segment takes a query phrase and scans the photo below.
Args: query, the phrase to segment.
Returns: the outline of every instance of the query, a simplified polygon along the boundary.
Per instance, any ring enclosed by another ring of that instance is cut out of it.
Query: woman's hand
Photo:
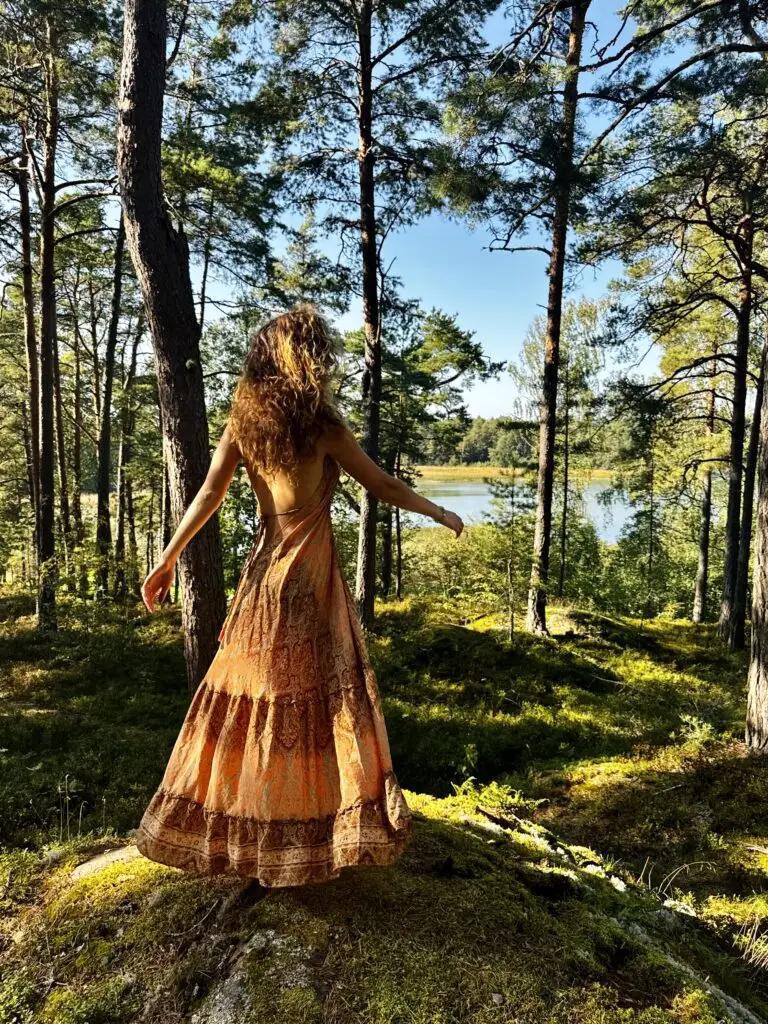
[[[454,531],[457,538],[459,537],[463,530],[464,526],[463,522],[459,516],[450,510],[446,510],[441,524]]]
[[[150,613],[155,612],[155,603],[162,604],[168,594],[174,579],[175,563],[161,563],[152,570],[143,583],[141,591],[144,603]]]

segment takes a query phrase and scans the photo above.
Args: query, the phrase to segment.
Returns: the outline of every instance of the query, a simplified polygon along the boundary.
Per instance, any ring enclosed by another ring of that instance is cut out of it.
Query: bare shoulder
[[[357,444],[353,434],[344,422],[338,422],[340,423],[330,424],[324,431],[320,442],[324,453],[331,455],[339,461],[337,455],[347,449],[350,443]]]

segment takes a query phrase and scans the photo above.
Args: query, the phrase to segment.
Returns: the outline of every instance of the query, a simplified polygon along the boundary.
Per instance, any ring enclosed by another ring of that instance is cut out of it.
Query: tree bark
[[[555,173],[555,199],[549,272],[549,287],[543,380],[540,407],[539,463],[533,560],[528,602],[527,627],[532,632],[547,633],[546,618],[547,589],[549,570],[552,518],[552,506],[559,356],[566,247],[569,222],[575,131],[578,100],[578,74],[586,16],[591,0],[579,0],[572,6],[563,101],[563,115],[560,144]]]
[[[22,400],[19,404],[19,414],[21,422],[27,474],[27,486],[30,505],[34,515],[35,503],[34,497],[35,489],[35,485],[33,469],[33,452],[28,409],[26,401]]]
[[[66,439],[64,428],[63,399],[58,339],[54,333],[54,357],[53,361],[54,375],[55,418],[59,482],[59,503],[65,572],[70,590],[74,590],[74,583],[70,571],[70,557],[73,545],[73,541],[70,510]]]
[[[171,498],[175,521],[179,521],[204,481],[210,462],[209,440],[199,348],[199,332],[189,271],[189,251],[184,235],[173,228],[164,203],[161,170],[161,141],[167,34],[167,0],[126,0],[124,12],[124,43],[118,110],[118,169],[128,245],[144,300],[144,306],[153,340],[169,470]],[[179,563],[182,592],[182,612],[189,687],[197,687],[217,650],[219,630],[225,615],[226,605],[217,515],[212,517],[186,548]]]
[[[400,512],[399,507],[395,506],[394,510],[395,532],[395,596],[399,602],[402,598],[402,534]],[[395,472],[398,478],[401,478],[401,453],[398,447],[395,465]]]
[[[124,377],[120,423],[120,441],[117,483],[117,528],[115,544],[115,568],[114,595],[116,600],[123,600],[127,594],[137,592],[138,576],[137,551],[131,473],[133,451],[133,436],[135,428],[136,414],[133,405],[133,388],[136,372],[138,348],[143,330],[143,318],[140,313],[137,329],[132,341],[128,365]]]
[[[43,139],[43,166],[41,186],[42,201],[40,247],[40,346],[39,361],[40,383],[40,460],[38,554],[39,581],[37,599],[38,627],[44,630],[54,630],[57,624],[56,611],[57,568],[56,562],[54,509],[55,443],[54,418],[54,376],[56,305],[54,248],[55,208],[55,175],[58,128],[58,72],[53,31],[50,22],[47,27],[48,49],[44,56],[45,100],[45,121]]]
[[[752,276],[749,262],[745,261],[743,266],[740,295],[734,368],[733,403],[729,460],[728,500],[725,533],[725,553],[724,578],[719,629],[721,638],[727,642],[732,632],[736,613],[736,590],[738,567],[738,551],[740,539],[741,497],[742,491],[748,361],[752,300]]]
[[[747,612],[747,603],[750,559],[752,548],[754,494],[761,423],[763,393],[765,389],[766,361],[768,357],[768,337],[762,346],[760,367],[755,396],[755,404],[750,433],[750,437],[744,475],[744,485],[737,564],[737,573],[734,612],[731,620],[728,638],[728,647],[730,651],[744,650],[745,646],[745,620]]]
[[[761,419],[758,461],[758,487],[755,565],[753,587],[752,614],[751,653],[748,677],[748,689],[745,740],[750,749],[763,753],[768,752],[768,407],[768,389],[764,389]]]
[[[704,475],[701,505],[701,518],[699,538],[699,554],[692,617],[693,623],[701,623],[705,620],[708,590],[709,570],[709,555],[712,513],[712,471],[708,462]],[[717,348],[715,348],[710,366],[710,375],[712,382],[707,399],[706,433],[709,440],[714,433],[715,421],[715,378],[717,374]]]
[[[374,154],[372,131],[373,101],[372,85],[371,40],[372,0],[361,0],[358,22],[359,61],[358,84],[358,154],[361,238],[363,311],[365,338],[365,366],[362,382],[363,424],[361,445],[370,458],[377,462],[379,453],[381,383],[381,349],[378,283],[378,258],[376,238]],[[364,628],[369,627],[373,622],[376,569],[376,540],[377,498],[363,488],[361,493],[356,582],[356,601],[358,613]]]
[[[85,531],[82,513],[82,446],[83,424],[83,394],[80,333],[76,328],[73,340],[74,368],[72,473],[72,508],[75,546],[77,550],[78,593],[83,600],[87,597],[89,584],[88,573],[84,558]]]
[[[203,261],[200,290],[200,297],[199,301],[200,307],[199,319],[201,336],[204,328],[207,293],[207,282],[210,266],[212,247],[214,204],[213,192],[211,192],[207,211],[208,217],[208,223],[206,236],[203,253]]]
[[[39,511],[40,465],[40,382],[35,320],[35,308],[32,263],[32,240],[29,189],[29,156],[26,132],[23,132],[21,157],[18,171],[15,177],[19,195],[21,250],[22,284],[24,306],[25,344],[27,364],[28,395],[31,457],[32,503],[36,522]],[[36,524],[35,533],[39,530]]]
[[[109,593],[109,574],[112,539],[110,510],[112,398],[118,331],[121,309],[122,287],[122,267],[125,243],[125,227],[121,216],[115,244],[112,301],[104,359],[104,389],[101,404],[101,415],[98,450],[97,481],[97,509],[96,548],[98,588],[104,597]]]
[[[392,589],[393,567],[393,507],[387,507],[384,513],[384,524],[382,536],[381,581],[381,593],[383,597],[388,597]]]
[[[563,452],[563,504],[560,528],[560,561],[557,596],[563,598],[564,590],[567,543],[568,499],[569,477],[569,437],[570,417],[569,370],[566,362],[566,370],[564,382],[564,429]]]
[[[91,353],[93,372],[93,405],[95,418],[98,425],[101,421],[101,371],[99,359],[98,316],[96,305],[96,297],[93,286],[93,280],[89,275],[88,285],[91,343]]]

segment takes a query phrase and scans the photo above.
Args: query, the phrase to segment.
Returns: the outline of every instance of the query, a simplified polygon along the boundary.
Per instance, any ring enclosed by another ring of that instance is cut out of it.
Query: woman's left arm
[[[221,505],[233,476],[241,458],[241,454],[234,441],[228,424],[213,455],[206,479],[182,518],[174,534],[162,554],[159,561],[147,577],[142,586],[142,597],[148,610],[153,613],[156,604],[162,603],[169,591],[173,580],[176,563],[181,553],[189,542]]]

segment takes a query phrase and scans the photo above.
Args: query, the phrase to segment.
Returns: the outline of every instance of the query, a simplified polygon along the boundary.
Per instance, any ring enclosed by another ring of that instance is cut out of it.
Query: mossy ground
[[[510,646],[491,620],[460,618],[455,607],[412,602],[382,606],[377,635],[371,639],[398,774],[416,818],[413,842],[392,869],[348,869],[333,883],[273,891],[253,906],[233,904],[242,881],[195,878],[139,858],[73,880],[73,868],[104,848],[122,845],[155,788],[186,706],[178,622],[172,610],[149,621],[138,613],[64,607],[60,634],[44,642],[34,636],[28,603],[10,598],[0,605],[0,690],[2,694],[0,803],[5,849],[0,864],[0,1024],[102,1024],[133,1021],[206,1024],[222,999],[228,1021],[354,1024],[707,1024],[768,1019],[768,944],[761,925],[768,911],[768,776],[761,760],[747,756],[739,739],[744,698],[744,660],[723,655],[709,629],[671,622],[636,623],[565,611],[555,617],[553,639],[516,638]]]

